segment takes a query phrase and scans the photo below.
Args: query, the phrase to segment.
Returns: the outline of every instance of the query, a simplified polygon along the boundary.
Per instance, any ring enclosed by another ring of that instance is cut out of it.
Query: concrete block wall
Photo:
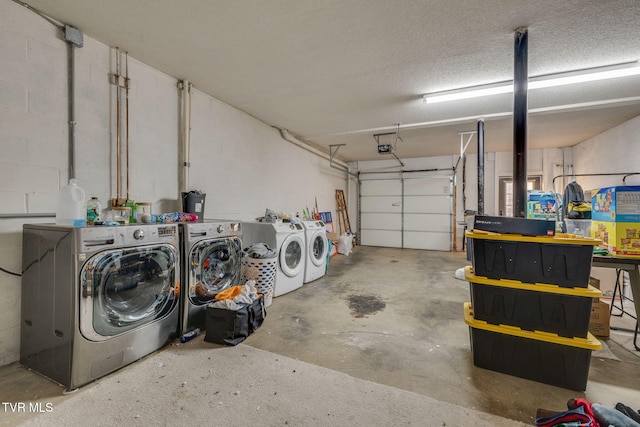
[[[0,268],[20,274],[22,259],[22,227],[24,223],[53,222],[58,190],[68,182],[67,49],[60,30],[46,20],[16,3],[7,0],[0,3],[0,162]],[[205,217],[251,220],[264,214],[265,208],[292,213],[313,207],[317,198],[319,210],[335,212],[335,189],[346,189],[346,175],[329,167],[329,161],[284,140],[276,129],[200,91],[195,87],[192,108],[192,166],[190,170],[190,188],[207,192]],[[154,213],[182,210],[179,188],[179,97],[178,80],[129,56],[128,61],[131,86],[129,93],[129,195],[132,200],[152,202]],[[98,196],[104,204],[116,195],[116,88],[110,82],[110,75],[115,72],[115,49],[85,35],[83,48],[75,48],[76,123],[75,176],[88,196]],[[0,366],[19,360],[21,286],[20,277],[0,271]],[[121,196],[126,197],[126,169],[123,160]],[[15,217],[22,214],[38,214],[42,217]]]

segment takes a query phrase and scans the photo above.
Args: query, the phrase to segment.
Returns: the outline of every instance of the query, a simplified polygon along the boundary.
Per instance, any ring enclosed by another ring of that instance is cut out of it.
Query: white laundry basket
[[[277,257],[273,258],[253,258],[243,255],[241,267],[241,277],[242,283],[246,283],[249,280],[256,280],[256,290],[264,295],[265,308],[271,305],[274,292],[275,280],[277,268]]]

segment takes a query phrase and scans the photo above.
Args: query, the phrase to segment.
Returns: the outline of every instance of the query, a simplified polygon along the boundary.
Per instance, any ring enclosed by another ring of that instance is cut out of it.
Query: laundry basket
[[[271,305],[274,292],[277,262],[277,257],[273,258],[252,258],[245,255],[242,257],[241,272],[241,276],[242,284],[249,280],[255,280],[256,284],[256,288],[258,292],[264,295],[264,303],[266,308]]]

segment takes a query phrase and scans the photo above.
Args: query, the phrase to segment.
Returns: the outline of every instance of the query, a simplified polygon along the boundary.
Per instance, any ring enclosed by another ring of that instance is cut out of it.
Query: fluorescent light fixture
[[[529,79],[528,86],[528,90],[553,87],[593,81],[623,77],[636,75],[640,75],[640,63],[636,62],[615,65],[583,70],[574,71],[556,74],[533,77]],[[487,85],[477,86],[422,95],[424,102],[429,104],[434,103],[466,99],[513,92],[513,81],[508,81]]]

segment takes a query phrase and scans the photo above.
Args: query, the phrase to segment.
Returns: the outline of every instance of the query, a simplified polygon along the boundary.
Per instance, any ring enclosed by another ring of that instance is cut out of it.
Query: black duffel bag
[[[205,341],[225,345],[230,345],[234,346],[242,342],[256,330],[261,326],[266,316],[266,310],[264,304],[264,298],[262,294],[260,297],[248,305],[238,310],[232,310],[208,306],[206,310],[206,321],[205,325],[206,329]]]

